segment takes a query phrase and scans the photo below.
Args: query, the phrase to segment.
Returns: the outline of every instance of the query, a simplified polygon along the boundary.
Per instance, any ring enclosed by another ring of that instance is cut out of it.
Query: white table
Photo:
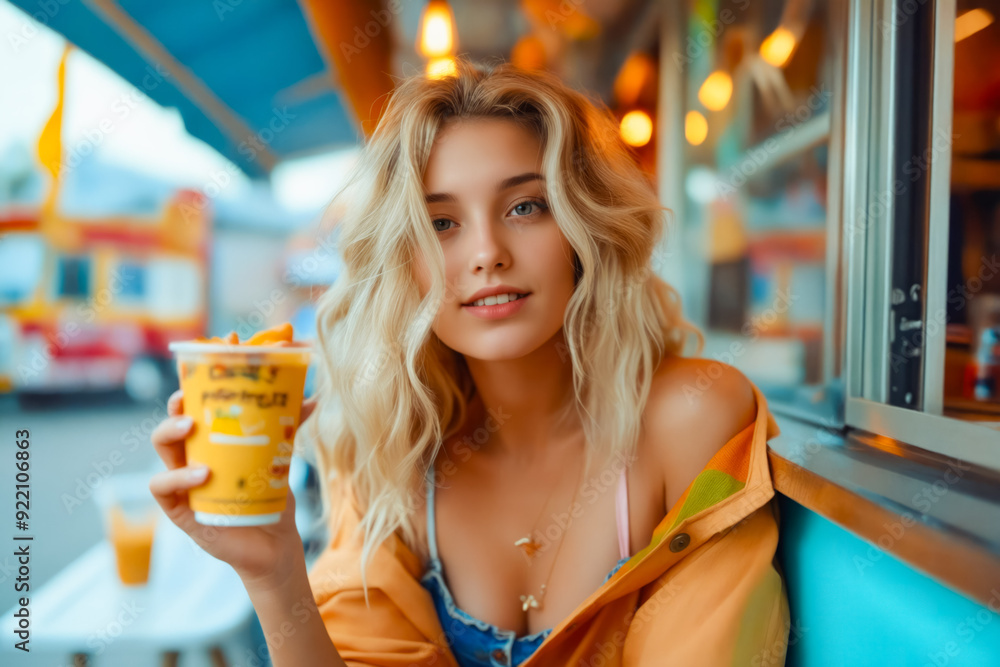
[[[118,578],[113,549],[105,539],[90,549],[30,595],[30,654],[14,649],[15,606],[3,615],[0,663],[5,666],[38,665],[57,667],[76,664],[91,667],[133,667],[175,665],[186,667],[220,667],[233,664],[265,664],[254,647],[255,612],[239,577],[229,565],[207,554],[161,513],[154,540],[148,584],[138,587],[124,586]],[[290,483],[298,501],[303,496],[304,468],[290,474]],[[305,502],[297,502],[296,522],[302,532],[310,516]]]
[[[60,572],[30,597],[30,655],[14,649],[14,607],[3,615],[3,635],[8,639],[0,644],[0,663],[6,665],[73,664],[73,655],[86,654],[88,667],[102,665],[160,665],[172,663],[172,652],[184,653],[183,665],[219,665],[208,654],[215,647],[247,645],[254,611],[242,583],[231,567],[202,551],[190,538],[162,515],[154,542],[149,581],[144,587],[123,586],[117,576],[113,548],[104,539]],[[61,660],[41,661],[43,657]]]

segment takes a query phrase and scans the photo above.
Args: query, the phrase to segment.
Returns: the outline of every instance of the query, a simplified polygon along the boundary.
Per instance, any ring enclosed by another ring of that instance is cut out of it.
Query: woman
[[[261,528],[228,528],[210,536],[192,518],[183,493],[204,480],[187,478],[180,441],[187,432],[169,417],[153,436],[157,449],[173,469],[152,480],[150,487],[172,520],[240,573],[258,613],[275,665],[781,665],[784,660],[789,611],[780,575],[773,564],[778,528],[764,444],[778,431],[760,391],[730,364],[680,356],[688,339],[702,334],[683,318],[676,292],[653,273],[650,259],[663,232],[663,207],[622,141],[608,110],[546,74],[459,60],[456,75],[437,80],[415,76],[401,81],[341,196],[349,196],[339,239],[346,270],[318,304],[317,325],[322,358],[318,394],[304,405],[304,434],[313,442],[332,540],[308,574],[290,503],[279,525]]]

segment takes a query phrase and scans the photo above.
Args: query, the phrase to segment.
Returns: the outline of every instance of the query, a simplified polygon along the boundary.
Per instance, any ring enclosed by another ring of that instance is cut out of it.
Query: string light
[[[693,146],[697,146],[704,142],[707,137],[708,131],[708,122],[704,115],[695,110],[687,112],[685,119],[685,136],[688,142]]]
[[[626,143],[632,146],[639,147],[646,145],[651,139],[653,124],[651,118],[646,112],[639,110],[634,110],[627,113],[622,119],[620,125],[620,131],[623,138]]]
[[[418,46],[418,51],[425,57],[431,59],[449,56],[455,54],[456,42],[454,24],[454,18],[450,6],[443,0],[432,0],[425,7],[421,17]]]
[[[699,90],[698,94],[698,98],[705,107],[713,111],[718,111],[724,108],[728,103],[731,97],[733,88],[733,84],[731,76],[726,71],[718,70],[711,74],[706,79]]]
[[[796,46],[797,42],[795,35],[789,30],[783,27],[777,27],[762,43],[760,47],[760,53],[763,59],[770,64],[776,67],[783,67],[788,61]]]
[[[994,18],[988,11],[978,8],[964,13],[956,18],[955,23],[955,35],[954,40],[956,43],[987,27],[994,22]]]

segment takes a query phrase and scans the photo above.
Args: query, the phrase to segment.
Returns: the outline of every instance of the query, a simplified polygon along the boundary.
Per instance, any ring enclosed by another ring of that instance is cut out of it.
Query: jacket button
[[[686,548],[690,542],[690,536],[686,533],[680,533],[673,537],[669,545],[670,550],[673,552],[679,552]]]
[[[507,661],[506,655],[504,651],[500,649],[495,649],[492,653],[493,659],[505,665]]]

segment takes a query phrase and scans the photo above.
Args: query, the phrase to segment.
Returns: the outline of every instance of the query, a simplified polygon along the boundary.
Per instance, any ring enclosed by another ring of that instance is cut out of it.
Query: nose
[[[508,247],[501,230],[499,232],[489,220],[476,226],[476,230],[472,236],[472,248],[470,254],[470,270],[475,273],[496,270],[502,268],[509,268],[511,259]]]

